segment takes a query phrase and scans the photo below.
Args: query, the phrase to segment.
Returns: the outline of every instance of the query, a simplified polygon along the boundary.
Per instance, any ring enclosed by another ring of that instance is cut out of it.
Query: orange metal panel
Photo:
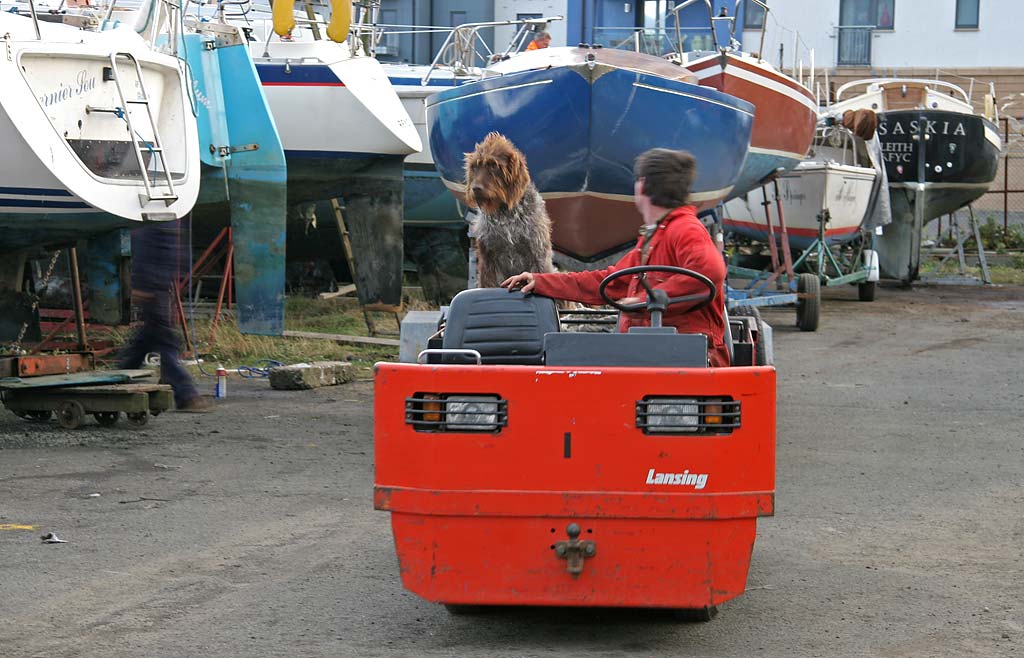
[[[95,367],[94,356],[90,351],[85,353],[42,354],[19,356],[1,360],[6,365],[0,368],[0,372],[10,372],[5,376],[28,377],[72,373],[90,370]]]

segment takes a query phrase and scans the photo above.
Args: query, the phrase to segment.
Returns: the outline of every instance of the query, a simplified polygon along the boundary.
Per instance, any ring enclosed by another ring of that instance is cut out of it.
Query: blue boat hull
[[[780,169],[788,172],[798,165],[802,160],[781,155],[760,153],[752,151],[748,153],[739,177],[733,190],[728,197],[729,199],[743,197],[747,192],[758,189],[766,178]]]
[[[455,228],[464,226],[463,210],[456,198],[451,195],[441,179],[440,175],[435,168],[418,167],[412,168],[407,164],[404,170],[404,226],[435,227]]]
[[[212,39],[209,35],[192,33],[184,36],[185,56],[190,65],[198,100],[197,107],[204,175],[200,192],[200,204],[217,215],[224,204],[229,207],[232,232],[234,281],[238,327],[243,334],[280,335],[284,329],[286,201],[287,197],[285,154],[250,53],[244,42],[209,49]],[[231,146],[234,152],[223,152],[218,146]]]
[[[504,134],[525,154],[534,182],[545,199],[553,222],[553,242],[557,250],[580,260],[595,260],[634,241],[640,218],[633,205],[633,162],[638,155],[654,147],[688,150],[697,158],[698,171],[691,198],[700,208],[712,207],[726,197],[737,182],[749,145],[753,119],[753,105],[711,89],[631,69],[599,66],[593,70],[585,64],[519,72],[485,79],[429,97],[426,109],[431,148],[438,171],[447,186],[458,196],[462,194],[463,157],[492,130]]]

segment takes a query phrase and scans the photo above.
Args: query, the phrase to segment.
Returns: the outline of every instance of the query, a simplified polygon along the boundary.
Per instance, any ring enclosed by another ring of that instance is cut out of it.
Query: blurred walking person
[[[171,306],[172,298],[171,293],[178,275],[180,244],[180,220],[169,222],[149,222],[132,232],[132,270],[131,277],[133,301],[140,306],[142,323],[120,355],[119,367],[123,369],[136,369],[141,367],[147,353],[156,352],[160,357],[161,381],[172,386],[177,410],[195,412],[208,411],[213,406],[209,400],[200,396],[190,375],[179,361],[180,339],[172,319]]]

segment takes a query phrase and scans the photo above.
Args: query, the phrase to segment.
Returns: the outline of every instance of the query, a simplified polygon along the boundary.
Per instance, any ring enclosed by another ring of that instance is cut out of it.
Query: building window
[[[894,30],[894,0],[841,0],[840,17],[841,26],[872,27],[882,30]]]
[[[763,26],[766,12],[764,8],[750,0],[744,0],[744,5],[743,9],[744,13],[743,25],[744,29],[761,30]]]
[[[956,5],[956,20],[955,27],[958,29],[977,29],[979,26],[979,0],[957,0]]]
[[[398,56],[399,52],[399,35],[391,32],[397,28],[386,28],[383,35],[377,46],[376,53],[380,55]],[[380,23],[387,25],[396,25],[398,21],[397,10],[391,9],[380,9]]]

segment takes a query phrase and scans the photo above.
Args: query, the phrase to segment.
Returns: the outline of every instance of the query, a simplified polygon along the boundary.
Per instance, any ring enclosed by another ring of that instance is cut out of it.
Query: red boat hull
[[[750,150],[739,181],[729,197],[735,198],[758,186],[763,178],[779,168],[790,170],[805,157],[814,138],[817,122],[817,103],[812,93],[794,80],[778,72],[768,65],[751,58],[727,54],[710,56],[687,64],[686,68],[696,74],[701,85],[710,87],[754,104],[755,110]]]

